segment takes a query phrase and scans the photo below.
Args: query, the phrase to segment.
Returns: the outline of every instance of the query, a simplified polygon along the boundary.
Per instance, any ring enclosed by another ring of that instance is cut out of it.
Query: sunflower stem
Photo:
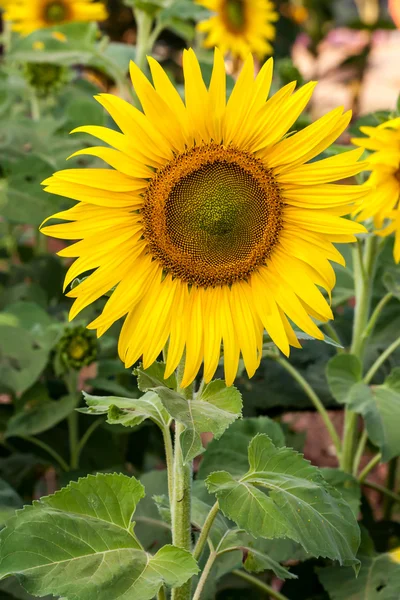
[[[367,373],[364,378],[364,383],[369,384],[379,369],[390,355],[400,346],[400,337],[398,337],[379,357],[371,367]]]
[[[292,364],[282,357],[276,359],[279,364],[288,371],[297,382],[309,398],[320,415],[329,433],[336,450],[337,456],[340,456],[341,452],[341,442],[334,426],[331,421],[328,413],[322,402],[314,390],[306,380]]]
[[[137,28],[136,51],[136,57],[135,61],[138,67],[143,71],[146,69],[146,54],[150,51],[151,31],[154,20],[144,11],[137,8],[134,12]]]
[[[197,585],[195,592],[193,596],[193,600],[200,600],[204,587],[212,568],[215,561],[218,556],[216,552],[210,552],[208,559],[205,565]]]
[[[219,511],[219,505],[217,501],[211,509],[205,521],[199,537],[193,552],[193,556],[197,561],[201,555],[205,545],[210,531],[216,517]]]
[[[79,431],[78,414],[75,409],[68,415],[69,448],[70,452],[70,469],[73,470],[78,468],[79,462]],[[75,406],[79,404],[80,395],[78,391],[78,374],[74,371],[69,371],[65,377],[65,382],[69,395],[75,397]]]
[[[237,569],[236,569],[231,572],[237,576],[251,584],[253,586],[259,589],[270,597],[276,600],[289,600],[288,598],[265,583],[256,577],[245,572]]]
[[[381,460],[382,459],[382,455],[383,454],[379,453],[372,458],[361,472],[358,478],[359,483],[363,483],[366,478],[370,472],[374,469]]]
[[[350,353],[358,357],[362,362],[364,353],[365,346],[367,339],[364,335],[369,319],[372,285],[374,277],[376,261],[378,250],[376,236],[371,236],[365,241],[363,251],[362,250],[362,243],[358,240],[356,246],[353,250],[353,266],[355,290],[355,310],[352,341]],[[357,433],[357,429],[358,415],[346,407],[345,416],[343,438],[343,449],[340,464],[341,469],[348,473],[352,473]]]
[[[171,506],[172,528],[172,540],[174,545],[185,549],[190,552],[192,550],[191,529],[191,494],[192,472],[192,461],[185,463],[181,446],[180,439],[185,429],[184,425],[175,421],[175,439],[173,469],[173,489]],[[184,368],[184,357],[177,369],[177,391],[188,400],[192,399],[193,395],[193,384],[185,388],[181,387]],[[190,600],[191,594],[191,579],[182,586],[178,588],[173,588],[171,596],[172,600]]]

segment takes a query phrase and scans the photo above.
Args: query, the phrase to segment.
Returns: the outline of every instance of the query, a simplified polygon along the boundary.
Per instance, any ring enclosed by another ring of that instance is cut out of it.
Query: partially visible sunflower
[[[367,158],[368,168],[371,172],[368,182],[372,190],[358,210],[358,220],[362,221],[373,217],[377,235],[387,236],[395,232],[394,258],[396,262],[400,262],[400,118],[394,118],[375,127],[360,127],[360,131],[368,137],[352,139],[352,143],[374,152]],[[385,224],[386,228],[382,229]]]
[[[197,3],[216,13],[208,19],[197,24],[198,30],[206,34],[204,46],[210,48],[218,47],[223,54],[231,53],[235,57],[245,59],[250,52],[261,59],[267,55],[272,55],[273,49],[269,42],[275,40],[275,28],[273,24],[280,17],[274,9],[274,3],[269,0],[196,0]]]
[[[103,2],[93,2],[90,0],[13,0],[12,2],[8,0],[2,0],[5,9],[4,18],[12,23],[12,29],[26,35],[36,30],[73,21],[100,21],[107,18],[107,11]]]
[[[272,78],[272,60],[268,61],[254,79],[254,62],[250,54],[226,103],[226,76],[223,55],[216,49],[210,85],[206,88],[194,51],[184,51],[185,104],[159,64],[149,57],[153,86],[133,62],[130,75],[143,112],[114,95],[100,94],[97,99],[108,111],[122,132],[98,126],[83,126],[74,131],[90,133],[112,147],[90,147],[76,153],[95,155],[114,169],[62,169],[44,182],[47,192],[80,200],[75,207],[52,216],[68,222],[43,227],[41,232],[56,238],[81,240],[59,252],[62,257],[79,257],[67,272],[65,287],[81,273],[95,270],[67,295],[76,299],[70,313],[70,318],[115,287],[102,312],[89,326],[101,335],[117,320],[126,315],[119,339],[119,355],[128,368],[142,356],[145,369],[151,365],[168,342],[166,378],[186,355],[182,386],[190,385],[204,362],[204,380],[209,381],[215,373],[223,344],[225,377],[229,386],[235,377],[241,352],[249,376],[253,375],[261,360],[264,328],[286,356],[290,346],[301,347],[290,320],[312,336],[323,340],[323,335],[311,317],[324,321],[332,318],[331,308],[319,288],[330,294],[336,279],[330,261],[345,263],[334,243],[355,242],[355,234],[366,231],[362,225],[344,218],[365,193],[362,186],[336,185],[331,182],[359,173],[366,165],[357,161],[362,152],[358,149],[310,163],[346,129],[351,116],[339,107],[297,133],[286,135],[312,96],[314,81],[294,92],[296,82],[287,85],[266,101]]]

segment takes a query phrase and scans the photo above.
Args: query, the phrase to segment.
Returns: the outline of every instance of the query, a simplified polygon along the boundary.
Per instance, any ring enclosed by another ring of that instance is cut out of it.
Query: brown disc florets
[[[145,193],[142,211],[144,224],[144,236],[148,242],[150,251],[160,262],[166,271],[188,283],[204,287],[213,287],[219,285],[230,285],[239,280],[246,280],[255,269],[266,261],[278,240],[282,225],[282,215],[283,203],[279,187],[270,168],[266,168],[260,160],[248,153],[233,147],[211,143],[203,146],[197,146],[177,156],[155,174]]]

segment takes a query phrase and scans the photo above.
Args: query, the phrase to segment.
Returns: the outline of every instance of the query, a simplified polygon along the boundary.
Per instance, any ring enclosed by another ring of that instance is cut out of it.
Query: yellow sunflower
[[[89,0],[3,0],[5,11],[4,18],[12,23],[13,30],[17,31],[24,35],[26,35],[36,30],[47,27],[75,21],[100,21],[107,18],[107,11],[103,2],[93,2]]]
[[[224,55],[229,52],[235,57],[245,59],[250,52],[261,58],[272,53],[273,49],[269,42],[275,40],[275,28],[273,24],[279,18],[278,14],[274,9],[274,4],[269,0],[195,0],[201,5],[216,13],[208,19],[197,24],[198,30],[206,34],[204,46],[210,48],[218,47]]]
[[[52,216],[69,222],[42,227],[43,233],[57,238],[80,240],[58,253],[65,257],[78,257],[67,273],[65,286],[82,273],[96,269],[67,295],[74,298],[70,319],[114,287],[102,313],[88,326],[101,335],[118,319],[126,315],[119,339],[119,355],[128,368],[142,357],[145,368],[151,366],[168,342],[166,376],[170,375],[185,354],[184,387],[192,382],[203,362],[205,381],[212,379],[220,358],[221,342],[223,347],[225,377],[229,386],[234,381],[241,352],[249,376],[253,375],[260,362],[264,328],[286,356],[290,345],[300,347],[291,321],[313,337],[324,338],[312,318],[325,321],[332,318],[332,312],[319,287],[330,293],[336,279],[330,261],[345,262],[333,243],[353,242],[355,234],[365,231],[364,226],[343,218],[365,192],[361,186],[335,185],[330,182],[354,175],[366,166],[357,161],[362,151],[357,149],[309,164],[343,132],[351,117],[339,107],[292,136],[285,135],[309,101],[315,85],[313,81],[294,93],[296,82],[286,86],[266,101],[272,78],[272,60],[266,63],[255,79],[253,57],[249,55],[227,103],[225,87],[226,83],[223,55],[216,49],[210,86],[206,88],[194,51],[184,52],[185,104],[159,64],[149,57],[153,85],[132,62],[131,78],[144,112],[115,96],[101,93],[96,99],[110,114],[122,132],[98,126],[83,126],[75,130],[93,135],[111,147],[100,146],[77,151],[104,159],[113,169],[75,169],[59,171],[43,182],[48,192],[80,200],[75,207]]]
[[[371,186],[372,192],[366,197],[362,207],[357,212],[359,222],[373,217],[377,235],[386,236],[395,232],[394,258],[396,262],[400,262],[400,134],[400,118],[396,118],[374,127],[360,127],[360,131],[368,137],[352,139],[352,143],[374,152],[367,158],[368,168],[371,172],[368,182]],[[384,229],[380,229],[385,225],[387,225]]]

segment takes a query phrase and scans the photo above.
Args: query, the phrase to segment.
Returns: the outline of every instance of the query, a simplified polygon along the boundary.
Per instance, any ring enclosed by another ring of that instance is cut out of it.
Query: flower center
[[[234,33],[238,33],[242,32],[245,28],[246,23],[245,4],[245,0],[225,0],[225,4],[223,10],[226,23],[227,27],[230,31]]]
[[[399,167],[395,173],[394,172],[394,176],[399,183],[400,183],[400,165]]]
[[[89,348],[88,342],[82,338],[72,340],[69,346],[68,351],[69,356],[73,359],[78,360],[82,359],[84,355],[88,352]]]
[[[150,251],[160,262],[164,269],[187,283],[205,287],[231,284],[239,280],[247,280],[252,272],[267,260],[278,239],[282,224],[282,212],[283,204],[278,186],[271,171],[252,155],[237,149],[213,143],[193,148],[179,155],[158,171],[145,192],[142,212],[144,223],[144,236],[148,242]]]
[[[44,17],[46,22],[52,24],[59,23],[63,21],[67,18],[67,8],[63,1],[50,1],[45,6],[45,12]]]

